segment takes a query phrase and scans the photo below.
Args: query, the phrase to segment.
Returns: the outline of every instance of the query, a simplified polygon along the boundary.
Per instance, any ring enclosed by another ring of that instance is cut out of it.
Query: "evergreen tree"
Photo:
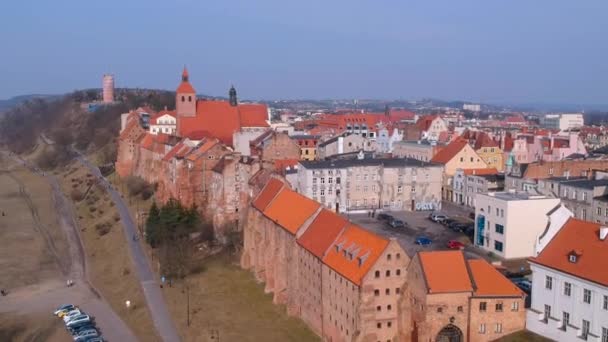
[[[161,224],[161,220],[160,211],[158,207],[155,202],[153,202],[148,215],[146,222],[146,239],[149,244],[153,247],[157,246],[160,241],[160,229],[162,229]]]

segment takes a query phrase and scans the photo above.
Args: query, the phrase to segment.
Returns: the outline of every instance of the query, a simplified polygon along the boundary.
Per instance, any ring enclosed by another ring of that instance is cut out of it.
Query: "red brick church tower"
[[[187,69],[184,67],[182,75],[182,81],[176,91],[176,112],[177,116],[192,117],[196,116],[196,91],[192,86],[189,81],[189,77]]]

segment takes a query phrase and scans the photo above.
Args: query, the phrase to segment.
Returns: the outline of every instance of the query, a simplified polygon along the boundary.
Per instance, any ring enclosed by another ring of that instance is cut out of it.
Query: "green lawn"
[[[186,293],[184,283],[181,282],[163,290],[179,330],[185,341],[213,341],[212,335],[219,335],[221,341],[291,341],[296,342],[319,341],[319,339],[300,319],[287,316],[285,307],[272,304],[272,295],[264,293],[263,284],[256,283],[252,273],[241,269],[233,260],[226,256],[219,256],[206,261],[204,271],[190,278],[190,294],[191,324],[189,328],[186,323]]]

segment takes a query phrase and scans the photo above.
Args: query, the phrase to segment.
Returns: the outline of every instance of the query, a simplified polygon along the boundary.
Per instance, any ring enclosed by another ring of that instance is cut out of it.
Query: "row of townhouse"
[[[407,158],[366,158],[362,157],[358,159],[314,161],[301,161],[297,168],[297,172],[293,185],[297,191],[312,199],[321,203],[326,207],[337,212],[380,210],[435,210],[441,208],[441,187],[443,168],[442,166]]]
[[[525,295],[485,260],[467,260],[461,251],[421,252],[410,258],[396,240],[383,238],[352,223],[318,203],[292,190],[281,180],[273,177],[252,202],[244,229],[244,245],[240,266],[252,271],[256,278],[265,283],[265,291],[273,293],[273,302],[286,305],[288,313],[300,318],[325,341],[405,341],[409,340],[490,341],[524,328],[525,315],[524,304]]]

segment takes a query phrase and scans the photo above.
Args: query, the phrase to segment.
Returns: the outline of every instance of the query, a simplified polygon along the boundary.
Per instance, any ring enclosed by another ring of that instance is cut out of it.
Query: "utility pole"
[[[187,325],[189,328],[190,324],[190,311],[189,294],[189,285],[187,279],[186,281],[186,286],[187,304]]]

